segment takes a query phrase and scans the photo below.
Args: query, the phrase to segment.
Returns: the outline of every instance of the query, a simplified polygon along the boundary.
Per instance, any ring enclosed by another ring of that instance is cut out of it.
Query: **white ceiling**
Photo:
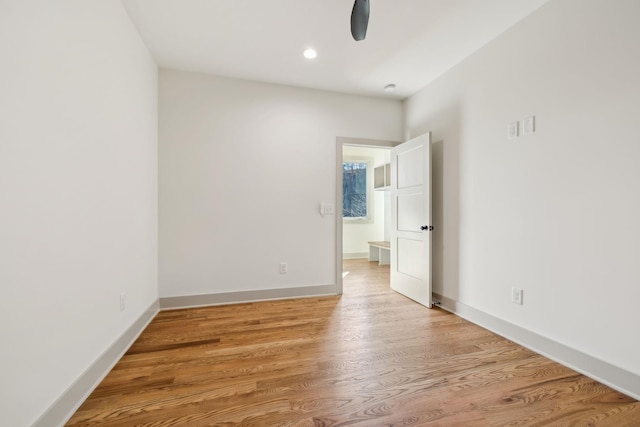
[[[366,40],[357,42],[352,39],[349,27],[353,0],[121,0],[160,67],[200,72],[224,76],[348,93],[403,99],[415,93],[443,73],[549,0],[371,0],[370,20]],[[306,47],[315,47],[319,56],[311,62],[300,55]],[[385,93],[382,88],[391,82],[398,86],[394,93]]]

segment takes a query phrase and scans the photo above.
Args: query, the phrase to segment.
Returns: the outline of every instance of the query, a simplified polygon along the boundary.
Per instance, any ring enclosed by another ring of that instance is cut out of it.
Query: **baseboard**
[[[271,289],[208,294],[168,297],[160,297],[160,310],[178,309],[196,307],[262,301],[312,297],[332,295],[337,295],[336,288],[336,284],[330,285],[321,285]]]
[[[434,293],[433,296],[434,300],[439,302],[438,306],[523,346],[589,377],[637,400],[640,400],[640,375],[635,374],[538,334],[447,297]]]
[[[97,359],[37,420],[31,427],[40,427],[63,426],[121,358],[159,311],[159,301],[155,300],[141,316],[106,350]]]
[[[369,252],[362,252],[358,253],[343,253],[343,259],[358,259],[367,258],[367,260],[369,256]]]

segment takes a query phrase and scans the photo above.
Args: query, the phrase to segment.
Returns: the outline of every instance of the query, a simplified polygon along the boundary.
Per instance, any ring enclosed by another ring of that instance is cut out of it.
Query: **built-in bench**
[[[390,242],[386,241],[368,241],[369,247],[369,261],[378,261],[379,265],[386,265],[390,264]]]

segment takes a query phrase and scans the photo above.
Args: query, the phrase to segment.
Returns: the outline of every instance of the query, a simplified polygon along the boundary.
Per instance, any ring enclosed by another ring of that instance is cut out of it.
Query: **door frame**
[[[402,143],[402,141],[380,140],[346,137],[336,137],[336,187],[335,216],[336,222],[335,226],[336,232],[336,294],[343,294],[343,242],[342,193],[343,178],[342,174],[343,152],[343,147],[346,145],[376,148],[392,148]]]

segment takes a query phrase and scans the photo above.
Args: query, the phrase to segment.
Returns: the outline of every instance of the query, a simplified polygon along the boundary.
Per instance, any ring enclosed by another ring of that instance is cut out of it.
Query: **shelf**
[[[390,242],[385,241],[381,241],[373,242],[369,242],[369,261],[378,261],[379,265],[390,265]]]
[[[374,190],[388,190],[390,186],[390,164],[385,164],[374,168]]]

